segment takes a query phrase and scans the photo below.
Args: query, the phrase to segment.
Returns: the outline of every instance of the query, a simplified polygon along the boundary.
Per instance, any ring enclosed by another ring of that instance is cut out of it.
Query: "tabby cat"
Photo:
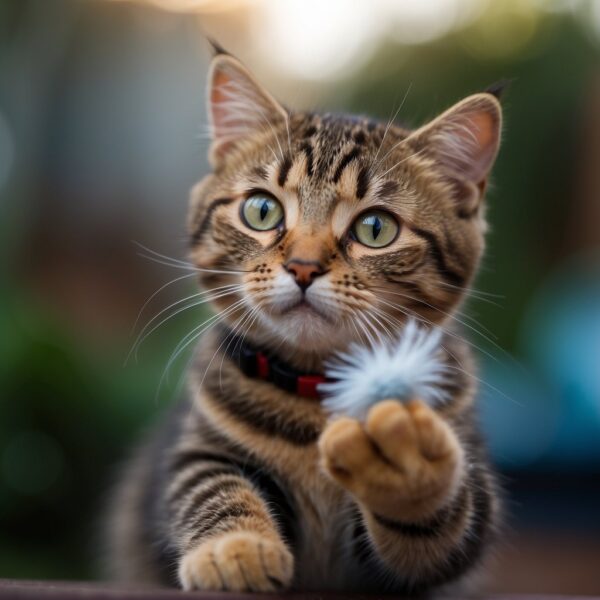
[[[235,57],[217,52],[209,72],[208,102],[212,136],[209,158],[214,170],[192,190],[189,223],[191,255],[202,288],[214,291],[215,325],[204,334],[189,374],[190,398],[175,408],[133,457],[114,499],[110,529],[110,561],[114,577],[122,581],[172,585],[187,589],[253,591],[296,590],[390,591],[414,596],[472,581],[497,531],[500,507],[495,478],[489,466],[474,416],[475,376],[468,345],[455,333],[453,315],[467,292],[483,250],[485,227],[483,195],[499,144],[502,110],[494,92],[469,96],[415,131],[363,117],[290,111],[273,98]],[[318,387],[326,361],[353,342],[364,344],[398,334],[410,315],[426,325],[444,326],[444,359],[455,374],[448,402],[435,410],[417,398],[405,404],[390,398],[373,406],[364,421],[328,417],[320,404]]]

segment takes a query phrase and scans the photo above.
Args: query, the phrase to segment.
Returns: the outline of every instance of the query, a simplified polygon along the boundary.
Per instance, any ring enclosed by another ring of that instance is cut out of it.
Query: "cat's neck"
[[[263,348],[283,362],[289,365],[296,370],[309,373],[323,373],[325,369],[325,363],[335,354],[335,350],[324,351],[322,352],[311,351],[301,347],[284,342],[279,342],[279,344],[268,345],[261,345]]]
[[[254,349],[274,358],[279,362],[284,364],[299,372],[320,374],[324,372],[326,363],[338,352],[346,348],[330,347],[319,350],[307,347],[292,341],[278,339],[268,335],[255,332],[249,332],[243,336],[237,336],[230,330],[223,327],[218,336],[229,349],[235,348],[239,349],[241,345],[249,345]]]

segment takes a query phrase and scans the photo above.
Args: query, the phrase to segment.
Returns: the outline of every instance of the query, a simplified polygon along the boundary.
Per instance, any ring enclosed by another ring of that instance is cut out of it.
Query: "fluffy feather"
[[[444,386],[449,380],[449,367],[444,362],[440,344],[443,332],[438,328],[426,329],[409,319],[398,340],[388,345],[381,343],[370,349],[356,344],[352,345],[349,352],[341,354],[326,366],[326,376],[333,381],[321,384],[318,389],[326,396],[323,402],[324,407],[332,414],[363,418],[371,406],[377,402],[386,399],[397,399],[403,401],[418,398],[433,406],[442,403],[448,398]]]

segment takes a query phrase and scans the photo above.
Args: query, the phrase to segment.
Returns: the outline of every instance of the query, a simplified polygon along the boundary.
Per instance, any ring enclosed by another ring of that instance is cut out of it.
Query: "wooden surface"
[[[12,580],[0,579],[0,599],[31,600],[52,600],[57,599],[74,600],[78,599],[95,600],[139,600],[143,599],[156,600],[173,600],[194,599],[213,600],[256,599],[256,595],[249,594],[217,593],[185,593],[177,590],[141,588],[113,587],[96,583],[89,583]],[[375,600],[376,596],[369,596],[309,593],[289,593],[278,596],[287,600],[342,600],[346,598]],[[591,596],[580,597],[572,596],[540,595],[493,595],[486,598],[490,600],[574,600],[578,598],[582,600],[591,600]],[[277,598],[278,595],[267,595],[271,598]]]

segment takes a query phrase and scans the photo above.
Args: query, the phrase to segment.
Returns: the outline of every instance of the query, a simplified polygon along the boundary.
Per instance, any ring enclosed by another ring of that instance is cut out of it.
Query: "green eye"
[[[399,226],[396,220],[392,216],[385,212],[381,211],[370,211],[364,213],[357,218],[352,227],[352,231],[356,239],[361,243],[366,246],[374,248],[381,248],[386,246],[393,242],[396,237],[399,230]]]
[[[250,228],[261,231],[271,230],[280,225],[283,219],[284,213],[283,208],[279,201],[265,193],[257,193],[247,198],[242,207],[242,216],[244,221]]]

